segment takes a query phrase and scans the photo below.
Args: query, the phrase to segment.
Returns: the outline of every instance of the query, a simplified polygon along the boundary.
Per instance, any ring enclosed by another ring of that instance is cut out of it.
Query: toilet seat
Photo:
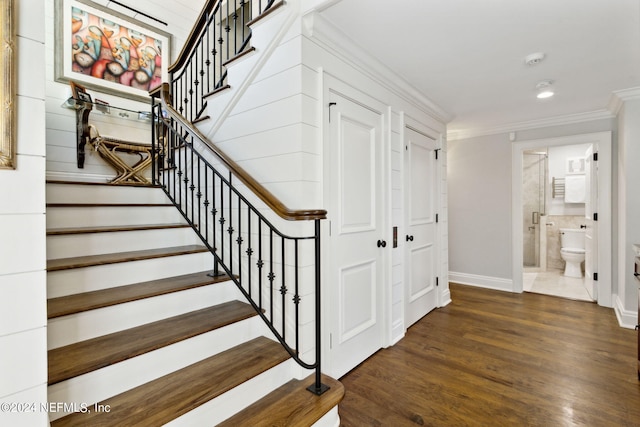
[[[585,249],[575,248],[561,248],[561,253],[563,252],[569,254],[585,254]]]

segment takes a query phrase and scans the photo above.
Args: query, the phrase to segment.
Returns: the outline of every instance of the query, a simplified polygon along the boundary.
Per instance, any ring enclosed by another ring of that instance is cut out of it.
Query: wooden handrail
[[[168,71],[170,73],[177,69],[181,68],[187,61],[194,47],[199,40],[199,36],[205,27],[209,14],[221,0],[207,0],[186,41],[181,51],[173,64],[169,66]]]
[[[163,107],[172,118],[207,145],[210,149],[229,171],[259,197],[260,199],[283,219],[292,221],[307,220],[326,219],[326,210],[319,209],[309,210],[294,210],[287,207],[275,196],[261,184],[252,177],[242,168],[217,147],[208,140],[194,125],[189,122],[171,106],[171,102],[170,85],[166,82],[162,84],[160,91],[160,97]]]

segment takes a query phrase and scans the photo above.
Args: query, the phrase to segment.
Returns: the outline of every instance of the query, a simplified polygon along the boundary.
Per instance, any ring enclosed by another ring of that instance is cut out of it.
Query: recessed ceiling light
[[[552,85],[553,82],[550,80],[546,80],[539,82],[536,86],[537,94],[537,98],[542,99],[550,98],[554,95],[554,91]]]
[[[538,64],[544,60],[545,56],[545,54],[541,52],[536,52],[538,53],[533,53],[525,57],[525,64],[529,66],[533,66]]]

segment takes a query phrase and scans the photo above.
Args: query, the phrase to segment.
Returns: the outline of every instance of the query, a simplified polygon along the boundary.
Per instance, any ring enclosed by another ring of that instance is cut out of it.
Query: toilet
[[[561,258],[566,262],[564,276],[580,278],[583,277],[582,272],[581,264],[585,259],[585,230],[581,229],[560,229],[561,245]]]

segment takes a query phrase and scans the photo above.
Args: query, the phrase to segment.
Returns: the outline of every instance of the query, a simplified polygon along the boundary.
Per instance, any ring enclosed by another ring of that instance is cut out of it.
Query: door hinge
[[[593,273],[593,279],[594,281],[598,281],[598,273],[596,272],[597,273]]]
[[[329,344],[331,350],[332,348],[332,335],[330,332],[329,337]]]
[[[598,152],[594,152],[593,155],[593,161],[598,161]]]
[[[598,221],[598,213],[593,213],[593,221]]]
[[[435,280],[436,284],[436,287],[440,286],[439,285],[439,277],[434,278],[437,280]]]
[[[331,122],[331,107],[337,105],[337,103],[335,102],[330,102],[328,105],[329,111],[329,115],[328,113],[329,118],[329,122]]]
[[[435,218],[435,222],[438,223],[439,221],[439,214],[436,213]]]
[[[328,221],[329,235],[330,237],[332,234],[332,226],[331,228],[332,222],[330,221]]]
[[[438,160],[438,153],[440,150],[439,148],[434,150],[435,155],[435,159]]]

